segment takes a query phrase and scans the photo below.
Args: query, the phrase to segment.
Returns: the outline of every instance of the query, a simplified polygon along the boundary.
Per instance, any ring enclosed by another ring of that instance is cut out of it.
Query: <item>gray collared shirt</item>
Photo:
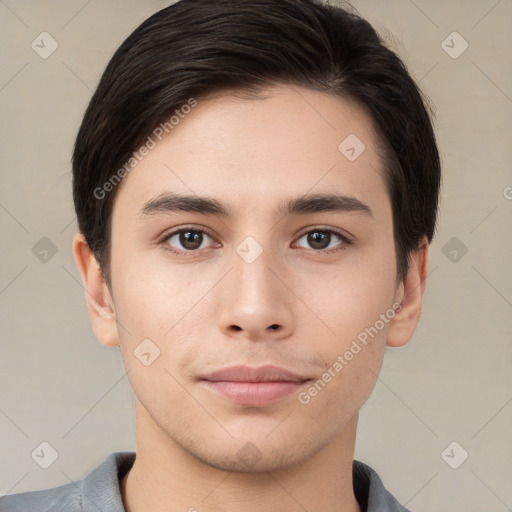
[[[135,459],[135,452],[115,452],[108,455],[102,463],[81,480],[49,489],[24,492],[0,497],[0,512],[125,512],[122,501],[120,489],[120,481],[132,466]],[[360,461],[353,460],[353,484],[355,496],[363,512],[410,512],[407,508],[403,507],[384,487],[380,477],[372,468]]]

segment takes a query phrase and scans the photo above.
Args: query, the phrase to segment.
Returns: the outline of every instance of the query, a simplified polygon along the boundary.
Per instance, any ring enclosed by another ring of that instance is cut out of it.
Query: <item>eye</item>
[[[204,230],[189,228],[182,228],[171,233],[165,236],[161,242],[164,246],[164,247],[172,252],[179,254],[194,252],[200,249],[204,249],[205,247],[204,242],[208,239],[213,240]]]
[[[201,229],[197,229],[189,227],[185,227],[175,231],[165,236],[160,242],[165,249],[179,255],[192,255],[200,249],[204,249],[208,247],[208,238],[211,242],[213,239],[208,233]],[[310,248],[317,252],[330,253],[337,252],[342,250],[352,243],[348,237],[338,231],[331,229],[326,229],[316,228],[303,234],[298,240],[305,239]],[[309,248],[296,241],[294,246]],[[336,238],[339,242],[336,245]],[[217,242],[217,246],[221,246]]]
[[[302,235],[299,240],[305,238],[310,247],[316,251],[327,252],[327,253],[336,252],[345,248],[346,246],[351,244],[351,242],[346,236],[341,233],[331,229],[325,229],[315,228]],[[334,244],[331,242],[336,242],[336,238],[342,243]],[[301,245],[297,242],[300,247],[306,247]]]

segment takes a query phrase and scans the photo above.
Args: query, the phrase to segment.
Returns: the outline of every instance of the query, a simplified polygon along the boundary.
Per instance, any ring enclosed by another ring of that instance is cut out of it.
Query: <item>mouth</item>
[[[231,402],[239,405],[255,407],[259,407],[278,402],[303,387],[311,378],[299,375],[286,369],[270,365],[253,368],[241,365],[222,369],[200,378],[200,382],[205,388]]]

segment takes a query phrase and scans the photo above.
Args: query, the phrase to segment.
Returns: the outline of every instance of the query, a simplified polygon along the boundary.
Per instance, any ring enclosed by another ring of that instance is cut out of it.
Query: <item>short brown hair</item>
[[[118,187],[108,187],[110,191],[99,198],[97,192],[133,155],[152,131],[189,100],[223,89],[255,91],[267,85],[284,84],[298,85],[356,101],[371,115],[381,140],[387,186],[392,204],[398,278],[407,272],[409,256],[424,235],[431,241],[435,230],[441,174],[441,164],[431,120],[432,110],[400,58],[385,45],[369,22],[347,9],[312,0],[181,0],[153,15],[141,24],[119,47],[108,64],[85,113],[75,144],[73,155],[73,196],[79,227],[96,258],[110,287],[110,242],[112,207]]]

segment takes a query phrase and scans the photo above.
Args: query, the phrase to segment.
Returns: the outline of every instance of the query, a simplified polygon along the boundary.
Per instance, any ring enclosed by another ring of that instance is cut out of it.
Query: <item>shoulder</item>
[[[69,512],[82,512],[81,500],[82,494],[75,484],[70,483],[53,488],[34,491],[24,492],[0,497],[0,509],[3,512],[47,512],[61,510]]]
[[[353,486],[356,497],[362,508],[363,512],[412,512],[400,503],[385,487],[381,479],[375,470],[363,462],[354,459],[353,464]]]
[[[0,496],[0,511],[5,512],[86,512],[93,511],[124,512],[120,491],[119,480],[132,465],[135,459],[135,452],[115,452],[108,455],[101,464],[81,480],[48,489],[38,490]]]

